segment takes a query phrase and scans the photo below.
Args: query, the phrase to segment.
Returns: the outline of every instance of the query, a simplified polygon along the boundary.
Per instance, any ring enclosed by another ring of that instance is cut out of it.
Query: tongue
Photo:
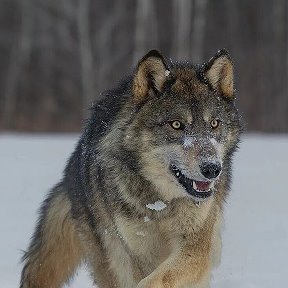
[[[210,182],[199,181],[195,181],[196,186],[199,191],[208,191],[210,187]]]

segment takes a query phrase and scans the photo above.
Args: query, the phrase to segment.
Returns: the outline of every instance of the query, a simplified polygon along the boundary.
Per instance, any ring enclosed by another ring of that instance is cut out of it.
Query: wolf
[[[232,157],[238,145],[242,129],[241,118],[235,105],[234,72],[232,61],[227,51],[223,49],[202,65],[194,65],[189,63],[168,61],[156,50],[152,50],[141,59],[133,73],[115,89],[107,91],[99,102],[92,105],[91,114],[84,127],[82,135],[65,169],[63,178],[51,191],[41,207],[39,220],[27,251],[23,258],[24,265],[20,283],[20,288],[61,288],[72,276],[81,263],[87,264],[95,284],[100,288],[181,288],[209,288],[211,269],[219,264],[221,251],[221,228],[224,203],[230,189]]]

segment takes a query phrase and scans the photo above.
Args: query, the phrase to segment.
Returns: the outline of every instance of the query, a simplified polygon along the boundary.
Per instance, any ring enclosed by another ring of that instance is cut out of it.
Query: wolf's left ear
[[[230,57],[228,53],[225,49],[223,49],[218,51],[218,52],[207,64],[204,69],[204,74],[206,78],[209,82],[213,89],[219,92],[225,97],[230,99],[234,99],[234,78],[233,65]]]
[[[136,103],[140,103],[146,100],[149,96],[152,90],[157,93],[161,91],[166,80],[170,73],[169,69],[168,69],[164,59],[160,53],[156,50],[152,50],[146,54],[139,62],[136,69],[133,82],[133,89],[134,99]]]

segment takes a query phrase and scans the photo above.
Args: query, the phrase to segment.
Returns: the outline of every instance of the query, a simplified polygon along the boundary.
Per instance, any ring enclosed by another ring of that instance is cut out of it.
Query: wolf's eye
[[[220,122],[221,121],[217,119],[213,119],[210,123],[211,127],[214,129],[215,129],[219,126]]]
[[[177,120],[173,121],[170,121],[169,123],[172,128],[176,130],[184,130],[185,127],[183,123]]]

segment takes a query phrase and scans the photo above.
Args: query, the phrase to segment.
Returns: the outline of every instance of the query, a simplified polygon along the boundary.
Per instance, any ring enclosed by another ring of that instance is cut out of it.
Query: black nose
[[[201,172],[206,178],[211,179],[215,178],[220,174],[221,170],[221,164],[217,162],[203,162],[200,166],[200,170]]]

